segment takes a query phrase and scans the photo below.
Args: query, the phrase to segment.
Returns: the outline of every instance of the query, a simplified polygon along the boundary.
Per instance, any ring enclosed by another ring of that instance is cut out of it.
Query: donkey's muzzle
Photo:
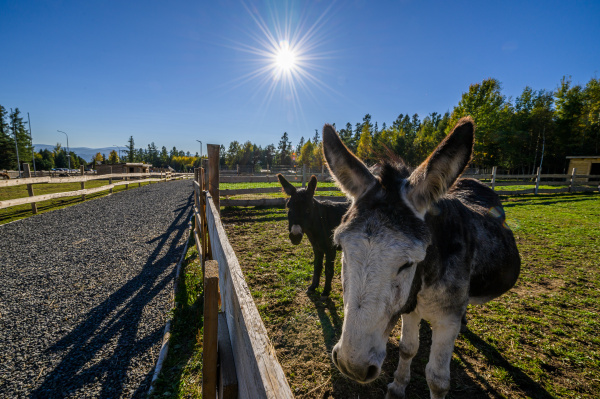
[[[292,244],[296,245],[300,244],[301,241],[303,236],[303,232],[301,227],[296,224],[291,226],[289,236],[290,240]]]
[[[332,361],[342,374],[360,383],[368,383],[376,379],[379,375],[381,371],[380,366],[372,363],[359,366],[345,362],[340,358],[338,356],[339,347],[336,345],[332,352]]]
[[[290,233],[289,235],[290,241],[291,241],[293,245],[299,245],[302,239],[303,235],[304,234],[296,234]]]

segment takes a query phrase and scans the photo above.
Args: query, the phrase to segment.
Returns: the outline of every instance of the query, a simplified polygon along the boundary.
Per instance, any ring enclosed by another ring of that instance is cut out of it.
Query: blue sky
[[[276,145],[285,130],[295,145],[302,136],[309,138],[326,123],[335,123],[340,127],[361,121],[366,112],[371,114],[374,121],[390,123],[400,114],[419,114],[421,119],[430,113],[450,111],[470,85],[492,76],[502,82],[504,95],[517,97],[527,84],[535,89],[555,89],[563,75],[571,75],[574,83],[584,84],[600,71],[600,1],[506,1],[502,2],[424,1],[238,1],[12,1],[0,0],[0,103],[7,109],[17,107],[31,119],[34,144],[67,144],[59,129],[68,133],[70,147],[91,147],[124,146],[131,134],[139,148],[151,142],[195,153],[200,148],[198,142],[227,145],[234,140]],[[269,46],[279,47],[285,39],[295,50],[296,67],[277,80],[274,75],[280,72],[267,55]]]

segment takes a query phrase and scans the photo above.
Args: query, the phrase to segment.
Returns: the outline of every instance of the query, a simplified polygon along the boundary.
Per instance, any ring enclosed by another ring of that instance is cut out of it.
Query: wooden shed
[[[115,164],[102,164],[96,166],[97,174],[100,175],[114,173],[149,173],[152,166],[151,164],[137,163],[119,163]]]
[[[574,167],[576,169],[575,174],[578,175],[596,175],[600,176],[600,155],[596,155],[594,156],[569,156],[565,157],[570,160],[569,161],[568,173],[570,174]],[[597,181],[598,179],[579,178],[578,181],[588,181],[593,180]]]

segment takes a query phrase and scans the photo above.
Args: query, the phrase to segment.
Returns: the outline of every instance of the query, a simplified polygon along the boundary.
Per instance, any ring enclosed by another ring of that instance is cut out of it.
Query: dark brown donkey
[[[314,194],[317,184],[317,178],[313,174],[306,188],[296,188],[285,179],[282,175],[278,174],[277,176],[284,190],[290,197],[286,204],[288,210],[289,236],[291,242],[296,246],[301,242],[303,234],[306,234],[312,246],[314,254],[314,268],[312,284],[308,288],[307,292],[314,292],[319,285],[320,278],[323,268],[323,260],[325,256],[325,285],[321,296],[329,296],[331,289],[331,282],[333,277],[336,252],[339,248],[333,242],[333,232],[340,223],[343,215],[349,208],[349,202],[335,202],[324,200],[319,201],[314,198]]]
[[[344,375],[363,383],[371,382],[379,375],[386,353],[387,340],[398,319],[402,317],[402,330],[399,344],[400,358],[393,382],[388,385],[387,398],[403,398],[410,379],[410,366],[419,346],[419,324],[421,319],[429,320],[432,331],[432,342],[429,360],[425,372],[432,398],[444,398],[450,387],[450,364],[455,340],[461,327],[461,319],[469,303],[480,304],[502,295],[516,283],[520,269],[520,259],[513,235],[507,226],[501,204],[496,193],[476,180],[459,178],[471,158],[474,136],[474,124],[470,118],[463,118],[427,159],[414,172],[397,160],[384,163],[374,174],[346,148],[332,127],[327,124],[323,130],[324,153],[329,167],[340,186],[354,201],[335,232],[335,242],[342,247],[342,279],[344,310],[342,334],[332,353],[333,362]]]

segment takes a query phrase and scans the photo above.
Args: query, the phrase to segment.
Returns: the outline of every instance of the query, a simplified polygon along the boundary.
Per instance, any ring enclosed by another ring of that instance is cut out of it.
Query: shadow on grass
[[[223,208],[221,211],[221,216],[224,222],[226,223],[235,221],[235,223],[248,223],[269,222],[273,222],[287,220],[287,215],[283,207],[228,207]]]
[[[335,303],[331,298],[321,299],[320,294],[317,292],[307,295],[314,305],[323,331],[323,335],[325,346],[330,353],[341,334],[343,321],[338,314]]]
[[[162,370],[159,377],[155,383],[155,387],[151,398],[160,397],[178,397],[185,396],[182,391],[184,387],[184,373],[200,376],[202,367],[201,358],[202,351],[199,350],[203,328],[203,309],[204,301],[202,279],[201,273],[192,273],[189,269],[191,263],[198,260],[198,256],[196,252],[192,257],[188,258],[182,268],[176,296],[177,305],[172,316],[173,321],[169,346],[169,351]],[[187,274],[194,287],[190,292],[185,281]],[[194,246],[193,236],[191,236],[189,245]],[[194,274],[196,278],[190,278],[189,274]],[[191,297],[196,299],[190,303]],[[194,361],[193,357],[197,357],[198,361]],[[200,387],[200,379],[197,386]]]
[[[487,361],[490,366],[504,369],[511,377],[513,382],[523,392],[524,396],[532,398],[548,399],[553,398],[541,385],[534,381],[523,371],[506,360],[498,350],[473,332],[469,331],[461,335],[463,339],[470,342],[477,350],[485,356]],[[455,350],[455,352],[473,373],[476,374],[463,355],[460,351]],[[487,387],[492,390],[483,377],[477,374],[478,381]]]
[[[383,365],[380,377],[372,383],[365,385],[359,384],[344,376],[339,372],[332,362],[331,367],[332,378],[330,384],[319,397],[344,398],[381,398],[387,390],[387,384],[392,382],[399,359],[398,344],[393,339],[387,343],[387,355]],[[465,354],[456,348],[455,353],[460,360],[453,358],[451,364],[451,389],[446,398],[473,398],[477,399],[490,398],[504,398],[505,396],[492,386],[488,382],[484,376],[478,373]],[[489,366],[504,369],[511,377],[518,389],[527,397],[544,399],[553,397],[544,388],[530,378],[527,374],[517,367],[512,365],[493,347],[473,332],[469,331],[458,338],[469,341],[480,352],[484,355]],[[429,323],[422,321],[420,327],[420,343],[418,352],[413,359],[411,367],[411,380],[407,388],[407,397],[416,398],[428,398],[430,394],[426,379],[425,369],[429,359],[432,333]],[[320,321],[326,348],[330,353],[341,335],[343,320],[338,315],[335,302],[331,299],[320,299],[317,293],[309,296],[314,305]]]
[[[597,192],[580,192],[578,193],[543,194],[535,196],[534,195],[512,196],[501,196],[503,208],[508,208],[525,204],[538,205],[550,205],[568,202],[588,201],[592,199],[600,198]]]

